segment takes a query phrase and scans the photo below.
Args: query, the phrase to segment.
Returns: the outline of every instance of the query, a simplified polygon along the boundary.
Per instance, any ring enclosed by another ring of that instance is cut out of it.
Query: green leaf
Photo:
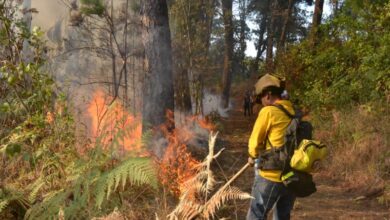
[[[12,157],[21,152],[21,145],[16,143],[11,143],[6,146],[5,151],[6,155],[10,156],[11,157]]]

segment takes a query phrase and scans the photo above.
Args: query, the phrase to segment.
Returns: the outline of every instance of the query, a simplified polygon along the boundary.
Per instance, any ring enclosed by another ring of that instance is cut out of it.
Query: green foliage
[[[4,189],[6,188],[1,189],[0,187],[0,213],[4,210],[5,210],[8,205],[12,203],[16,203],[21,206],[26,207],[30,204],[27,203],[29,202],[25,200],[22,193],[18,191],[10,189]]]
[[[157,188],[157,181],[155,178],[155,174],[150,163],[150,159],[146,158],[130,158],[108,172],[103,174],[98,180],[96,184],[96,204],[100,209],[102,204],[105,197],[108,199],[112,192],[117,190],[117,189],[121,182],[122,189],[126,188],[125,187],[128,180],[131,185],[138,185],[149,184],[155,188]]]
[[[103,0],[81,0],[81,7],[80,9],[83,14],[90,15],[94,15],[103,16],[103,15],[105,11],[105,6]]]
[[[107,200],[114,191],[118,191],[119,185],[122,185],[122,191],[126,190],[126,186],[140,186],[146,184],[156,187],[156,181],[155,174],[148,158],[128,158],[113,168],[105,171],[101,171],[102,165],[106,165],[107,160],[94,158],[96,162],[79,161],[80,166],[72,167],[73,173],[70,174],[68,181],[70,185],[63,189],[58,191],[54,191],[41,202],[33,206],[27,211],[26,219],[51,219],[56,217],[62,208],[66,219],[89,218],[107,212],[102,206],[105,201],[106,208],[111,201]],[[96,154],[99,157],[105,156]]]
[[[76,142],[74,120],[68,108],[67,97],[60,92],[50,75],[45,72],[45,43],[41,40],[42,32],[36,27],[30,34],[22,21],[9,15],[18,10],[12,4],[5,7],[0,2],[0,52],[0,121],[2,125],[0,129],[0,161],[2,165],[0,172],[0,219],[6,219],[9,213],[17,213],[12,217],[30,219],[51,219],[58,218],[59,212],[63,213],[66,219],[79,219],[89,218],[110,212],[122,202],[122,194],[128,193],[137,186],[142,186],[146,189],[157,187],[156,178],[149,158],[140,158],[132,157],[119,150],[119,140],[132,131],[123,129],[112,135],[112,142],[107,142],[107,133],[100,136],[92,148],[80,150],[83,146],[78,146]],[[82,1],[85,5],[89,6],[92,14],[102,14],[98,11],[103,7],[103,1]],[[24,42],[28,42],[30,52],[28,58],[21,49]],[[119,129],[119,122],[113,126]]]
[[[292,89],[296,98],[303,102],[303,104],[315,108],[324,107],[341,107],[353,103],[365,103],[375,100],[384,100],[390,90],[390,60],[388,56],[390,49],[390,34],[387,30],[390,26],[389,20],[390,4],[386,3],[362,1],[346,1],[342,11],[338,16],[320,27],[320,36],[317,43],[308,40],[290,48],[287,54],[278,58],[278,72],[287,76],[293,83]]]

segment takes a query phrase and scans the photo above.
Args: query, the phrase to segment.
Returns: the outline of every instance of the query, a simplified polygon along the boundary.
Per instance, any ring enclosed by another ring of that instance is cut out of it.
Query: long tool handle
[[[247,163],[232,177],[231,177],[229,181],[225,183],[225,185],[220,188],[214,195],[215,195],[219,192],[224,190],[226,188],[235,180],[249,167],[252,165],[248,163]]]

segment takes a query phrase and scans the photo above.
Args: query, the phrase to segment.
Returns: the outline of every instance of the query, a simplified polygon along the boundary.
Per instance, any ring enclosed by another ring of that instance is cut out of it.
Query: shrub
[[[388,158],[390,151],[388,147],[389,139],[388,134],[390,131],[390,120],[387,107],[380,103],[375,103],[370,105],[362,105],[340,111],[335,110],[327,113],[319,114],[315,121],[319,128],[316,132],[316,138],[324,141],[329,146],[330,154],[325,167],[329,177],[342,182],[348,189],[361,191],[366,193],[377,190],[383,190],[385,186],[390,184],[390,174],[389,170],[390,162]]]

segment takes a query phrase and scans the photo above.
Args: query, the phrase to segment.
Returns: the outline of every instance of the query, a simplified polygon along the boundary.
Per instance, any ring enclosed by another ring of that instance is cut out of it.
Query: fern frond
[[[40,219],[54,219],[59,216],[58,215],[59,211],[66,200],[71,194],[70,192],[59,191],[49,198],[44,199],[44,201],[33,206],[28,210],[27,211],[25,217],[23,218],[27,220]]]
[[[30,203],[34,203],[37,197],[39,190],[43,187],[45,183],[42,178],[39,178],[32,186],[31,192],[30,192],[28,196],[28,200]]]
[[[3,210],[8,206],[9,202],[8,200],[1,200],[0,203],[0,212],[1,214]]]
[[[8,206],[11,202],[15,202],[19,204],[20,206],[21,207],[26,210],[30,205],[29,201],[25,198],[25,192],[10,188],[0,188],[0,212]]]
[[[217,210],[224,204],[228,201],[230,200],[237,199],[243,200],[252,198],[250,194],[243,192],[239,189],[235,187],[231,187],[218,192],[208,201],[203,210],[203,216],[207,219],[212,218],[215,214],[216,210]]]
[[[208,172],[205,170],[200,170],[195,176],[185,182],[181,188],[182,192],[182,196],[180,197],[184,197],[187,195],[199,193],[206,193],[207,191],[207,187],[205,183],[206,180],[207,182]]]
[[[149,158],[130,158],[123,162],[118,166],[112,170],[104,174],[97,180],[95,196],[96,196],[96,206],[100,208],[104,200],[104,198],[108,199],[111,194],[111,192],[117,190],[121,182],[123,189],[128,182],[132,185],[138,185],[146,184],[150,185],[154,188],[157,188],[157,184],[156,175],[151,165],[151,162]]]
[[[202,210],[202,206],[193,202],[192,202],[182,201],[184,202],[180,202],[180,204],[167,216],[169,220],[180,219],[187,219],[191,216],[195,214],[200,212]]]

